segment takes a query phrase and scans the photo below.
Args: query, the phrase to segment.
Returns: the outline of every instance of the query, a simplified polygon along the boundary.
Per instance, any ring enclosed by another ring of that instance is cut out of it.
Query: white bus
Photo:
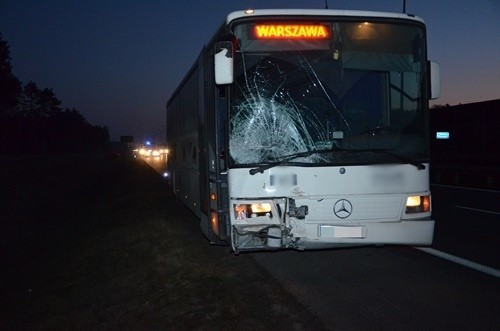
[[[431,194],[429,188],[429,151],[428,100],[439,96],[439,66],[427,60],[425,23],[421,18],[407,14],[358,11],[289,9],[285,10],[250,10],[231,13],[212,39],[202,50],[191,69],[167,102],[167,142],[169,146],[168,179],[174,193],[200,220],[203,234],[214,244],[227,243],[234,252],[271,249],[309,249],[378,244],[429,245],[433,240],[434,222],[431,217]]]

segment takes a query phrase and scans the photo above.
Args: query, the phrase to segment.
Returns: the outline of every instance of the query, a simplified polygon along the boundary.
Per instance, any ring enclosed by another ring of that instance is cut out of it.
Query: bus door
[[[219,244],[230,236],[230,230],[228,208],[227,161],[226,145],[228,108],[228,103],[229,87],[223,85],[219,86],[215,85],[213,70],[213,56],[207,56],[208,60],[205,64],[205,90],[206,96],[205,100],[204,125],[202,129],[205,133],[200,136],[204,136],[206,149],[203,168],[206,172],[207,178],[200,178],[200,186],[207,185],[200,190],[201,196],[202,209],[207,212],[203,217],[201,223],[202,231],[212,244]],[[206,210],[203,206],[207,206]]]

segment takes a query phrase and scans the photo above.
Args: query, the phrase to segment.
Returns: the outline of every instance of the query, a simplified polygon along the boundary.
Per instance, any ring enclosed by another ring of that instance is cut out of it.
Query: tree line
[[[105,127],[91,125],[77,109],[61,108],[61,102],[50,88],[40,88],[35,82],[31,81],[23,85],[21,81],[13,75],[9,46],[0,33],[0,154],[54,154],[99,152],[109,140],[109,129]]]

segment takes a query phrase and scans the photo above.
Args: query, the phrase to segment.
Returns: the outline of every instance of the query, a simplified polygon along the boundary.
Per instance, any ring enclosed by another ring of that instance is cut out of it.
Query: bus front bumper
[[[372,223],[367,223],[360,225],[349,225],[310,223],[304,225],[305,236],[296,241],[297,248],[308,249],[335,247],[366,245],[394,244],[411,245],[430,245],[433,240],[434,227],[435,223],[434,220],[407,220],[398,222]]]
[[[435,221],[426,219],[408,220],[396,222],[378,222],[358,224],[336,224],[316,222],[293,222],[289,228],[284,228],[277,226],[268,226],[258,231],[249,231],[241,228],[233,230],[233,250],[238,251],[294,248],[299,250],[316,249],[370,245],[381,245],[385,244],[426,246],[432,244]]]

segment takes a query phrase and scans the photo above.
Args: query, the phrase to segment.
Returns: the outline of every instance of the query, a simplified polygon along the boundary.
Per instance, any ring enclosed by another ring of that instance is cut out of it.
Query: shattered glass
[[[231,121],[231,131],[230,148],[232,157],[239,163],[248,164],[266,161],[274,161],[286,155],[310,150],[315,148],[315,142],[319,140],[327,140],[327,131],[320,119],[311,112],[307,114],[308,110],[305,106],[295,101],[286,88],[283,81],[276,81],[261,68],[280,69],[268,59],[265,64],[259,64],[259,68],[246,78],[244,86],[238,86],[241,90],[243,99],[235,104]],[[309,162],[318,162],[318,155],[312,155],[296,161]]]
[[[356,148],[381,148],[394,150],[396,154],[421,158],[427,153],[425,137],[427,128],[422,111],[422,84],[423,57],[417,54],[423,52],[423,31],[418,28],[387,25],[371,26],[369,33],[378,33],[383,40],[375,46],[363,41],[352,40],[353,31],[362,25],[347,23],[343,25],[331,24],[332,34],[337,40],[319,44],[312,41],[283,42],[280,49],[280,41],[266,42],[246,39],[244,32],[250,28],[250,23],[236,29],[240,43],[235,66],[236,81],[231,93],[229,151],[234,164],[262,164],[279,161],[292,154],[309,151],[331,149],[335,147]],[[293,159],[296,163],[309,163],[368,162],[370,157],[384,157],[380,155],[338,154],[319,153]]]

